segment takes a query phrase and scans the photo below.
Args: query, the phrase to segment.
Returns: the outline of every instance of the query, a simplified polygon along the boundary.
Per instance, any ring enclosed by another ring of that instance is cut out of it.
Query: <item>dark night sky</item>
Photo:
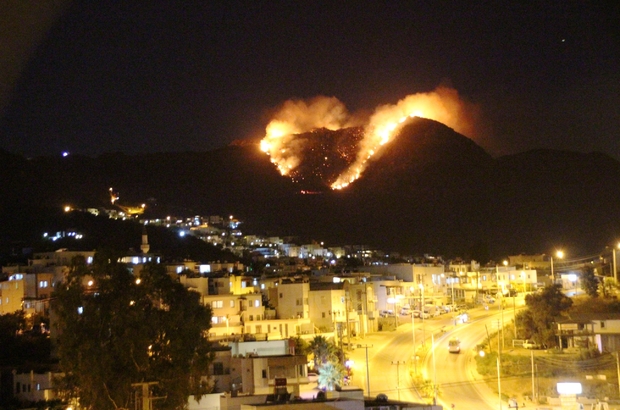
[[[558,148],[584,152],[603,151],[620,160],[620,9],[611,2],[559,1],[510,2],[494,1],[291,2],[287,1],[64,1],[65,7],[26,6],[19,0],[10,0],[0,7],[0,86],[0,148],[27,155],[53,154],[63,150],[89,155],[111,152],[203,151],[217,148],[236,139],[262,136],[270,112],[287,99],[331,95],[343,101],[350,110],[373,110],[377,105],[394,103],[409,94],[430,91],[443,83],[451,84],[464,99],[479,105],[487,131],[471,137],[493,155],[515,153],[534,148]]]

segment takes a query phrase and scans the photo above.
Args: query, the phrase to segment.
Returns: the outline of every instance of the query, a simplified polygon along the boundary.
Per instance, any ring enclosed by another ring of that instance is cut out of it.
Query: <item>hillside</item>
[[[56,208],[68,203],[81,207],[109,207],[108,188],[113,187],[121,194],[120,203],[147,203],[147,214],[153,216],[234,215],[245,222],[244,231],[257,234],[293,235],[325,242],[330,245],[361,244],[409,253],[437,253],[467,257],[503,256],[523,252],[547,253],[560,245],[575,254],[597,252],[613,241],[620,230],[620,223],[615,216],[620,214],[620,163],[604,155],[542,150],[494,159],[471,140],[434,121],[415,118],[369,166],[360,179],[341,192],[326,189],[335,172],[348,164],[340,151],[356,142],[355,130],[338,132],[332,139],[331,131],[323,130],[304,137],[321,148],[320,155],[307,160],[292,179],[282,176],[255,144],[236,144],[207,152],[164,153],[132,156],[114,152],[94,158],[75,156],[26,159],[6,152],[0,152],[2,186],[0,231],[4,240],[36,234],[40,206]],[[331,166],[329,170],[322,167],[323,160]],[[308,189],[314,190],[312,195],[301,194]]]

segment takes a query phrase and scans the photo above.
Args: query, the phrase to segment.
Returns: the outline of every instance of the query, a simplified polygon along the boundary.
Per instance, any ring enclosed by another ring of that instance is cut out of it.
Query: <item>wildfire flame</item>
[[[349,113],[343,103],[334,97],[317,97],[308,102],[300,100],[290,100],[285,103],[266,127],[266,135],[260,143],[261,150],[269,155],[272,163],[276,165],[282,175],[286,175],[303,161],[304,147],[303,141],[295,140],[294,135],[310,131],[317,128],[324,128],[332,130],[355,126],[364,126],[364,137],[360,144],[356,159],[331,185],[331,189],[343,189],[359,178],[367,166],[370,159],[381,152],[382,147],[391,142],[410,117],[421,117],[431,119],[442,123],[465,135],[471,135],[474,130],[474,120],[477,112],[476,107],[461,100],[456,90],[442,86],[429,93],[419,93],[407,96],[396,103],[377,107],[372,115],[364,120],[358,115],[353,115]]]

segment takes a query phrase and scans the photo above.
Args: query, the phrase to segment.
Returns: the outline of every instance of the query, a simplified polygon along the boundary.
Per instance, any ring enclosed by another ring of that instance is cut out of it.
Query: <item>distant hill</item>
[[[25,235],[39,223],[35,209],[45,206],[56,209],[67,203],[80,207],[110,207],[108,190],[111,186],[120,193],[120,203],[132,204],[147,203],[147,215],[232,215],[244,221],[243,230],[249,233],[276,235],[296,235],[307,240],[324,241],[327,245],[364,244],[388,251],[395,250],[409,254],[438,253],[449,256],[482,257],[486,253],[497,258],[520,253],[550,253],[556,246],[574,254],[595,253],[614,242],[620,233],[620,163],[600,153],[582,154],[564,151],[538,150],[494,159],[471,140],[434,121],[415,118],[366,170],[360,179],[342,191],[328,190],[326,181],[333,179],[335,171],[347,165],[334,152],[356,140],[355,132],[321,130],[306,136],[311,144],[321,145],[320,153],[331,168],[325,171],[317,157],[308,159],[293,180],[281,176],[265,154],[254,143],[234,144],[214,151],[133,155],[112,153],[93,158],[81,156],[26,158],[0,151],[2,225],[0,233],[5,240],[21,232]],[[313,191],[311,195],[301,194],[302,189]],[[337,143],[330,142],[332,132]]]

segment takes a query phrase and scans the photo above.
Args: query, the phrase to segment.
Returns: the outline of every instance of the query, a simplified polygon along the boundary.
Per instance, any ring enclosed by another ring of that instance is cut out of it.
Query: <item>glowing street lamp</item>
[[[499,350],[496,359],[497,373],[498,391],[499,409],[502,410],[502,406],[501,385],[501,378],[500,365],[500,361]],[[485,354],[484,350],[480,350],[479,353],[480,357],[484,357],[486,355]],[[499,346],[499,342],[498,340],[498,344]],[[499,339],[499,334],[498,337]]]
[[[552,283],[555,284],[554,266],[553,261],[553,256],[550,257],[551,277]],[[564,257],[564,253],[562,250],[558,250],[556,253],[556,257],[559,259],[563,259]]]

